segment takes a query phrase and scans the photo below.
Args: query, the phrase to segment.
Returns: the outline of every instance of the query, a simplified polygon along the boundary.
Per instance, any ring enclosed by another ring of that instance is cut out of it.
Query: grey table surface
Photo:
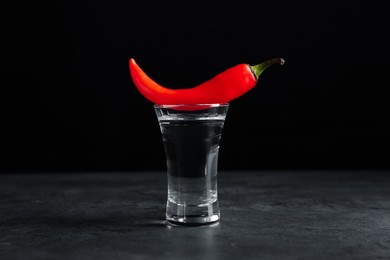
[[[220,223],[209,226],[191,227],[180,227],[167,224],[164,219],[166,196],[166,176],[164,172],[88,173],[0,174],[0,259],[193,259],[390,259],[390,172],[370,171],[267,171],[236,172],[220,171],[218,177],[218,189],[221,213]]]

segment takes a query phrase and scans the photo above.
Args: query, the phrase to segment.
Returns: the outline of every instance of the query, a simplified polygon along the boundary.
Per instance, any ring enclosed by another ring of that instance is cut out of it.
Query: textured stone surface
[[[221,216],[221,222],[212,226],[190,227],[178,227],[167,225],[164,220],[166,193],[166,177],[164,172],[129,173],[7,174],[0,175],[0,259],[150,259],[243,259],[358,259],[390,259],[390,172],[293,172],[220,172],[218,182]]]

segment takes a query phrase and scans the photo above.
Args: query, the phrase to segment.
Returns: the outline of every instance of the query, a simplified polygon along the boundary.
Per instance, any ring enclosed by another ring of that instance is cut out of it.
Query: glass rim
[[[203,104],[154,104],[153,107],[158,108],[171,108],[188,107],[203,107],[205,106],[210,108],[215,107],[228,107],[229,105],[229,103],[205,103]]]

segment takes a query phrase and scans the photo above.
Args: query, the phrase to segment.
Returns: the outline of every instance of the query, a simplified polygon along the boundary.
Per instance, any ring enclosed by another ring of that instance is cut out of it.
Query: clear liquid
[[[217,174],[219,146],[224,124],[224,119],[213,119],[211,120],[160,120],[160,125],[163,138],[166,156],[168,179],[168,207],[167,214],[170,214],[176,218],[183,216],[205,217],[219,213],[217,202]]]

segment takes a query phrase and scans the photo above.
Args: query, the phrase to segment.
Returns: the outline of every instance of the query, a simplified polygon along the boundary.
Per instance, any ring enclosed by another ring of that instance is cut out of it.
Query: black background
[[[29,1],[1,4],[1,44],[0,113],[1,127],[0,148],[2,152],[0,167],[1,172],[20,171],[136,171],[165,169],[165,156],[159,128],[151,103],[142,97],[131,82],[127,62],[132,56],[151,78],[163,85],[173,88],[192,87],[239,63],[257,64],[270,58],[281,57],[286,60],[285,66],[274,66],[264,72],[258,85],[245,95],[231,102],[221,144],[219,168],[225,170],[298,169],[389,169],[388,150],[390,146],[389,79],[389,24],[385,7],[371,1],[341,1],[334,3],[327,1],[180,1],[72,1],[59,0],[46,2]]]

